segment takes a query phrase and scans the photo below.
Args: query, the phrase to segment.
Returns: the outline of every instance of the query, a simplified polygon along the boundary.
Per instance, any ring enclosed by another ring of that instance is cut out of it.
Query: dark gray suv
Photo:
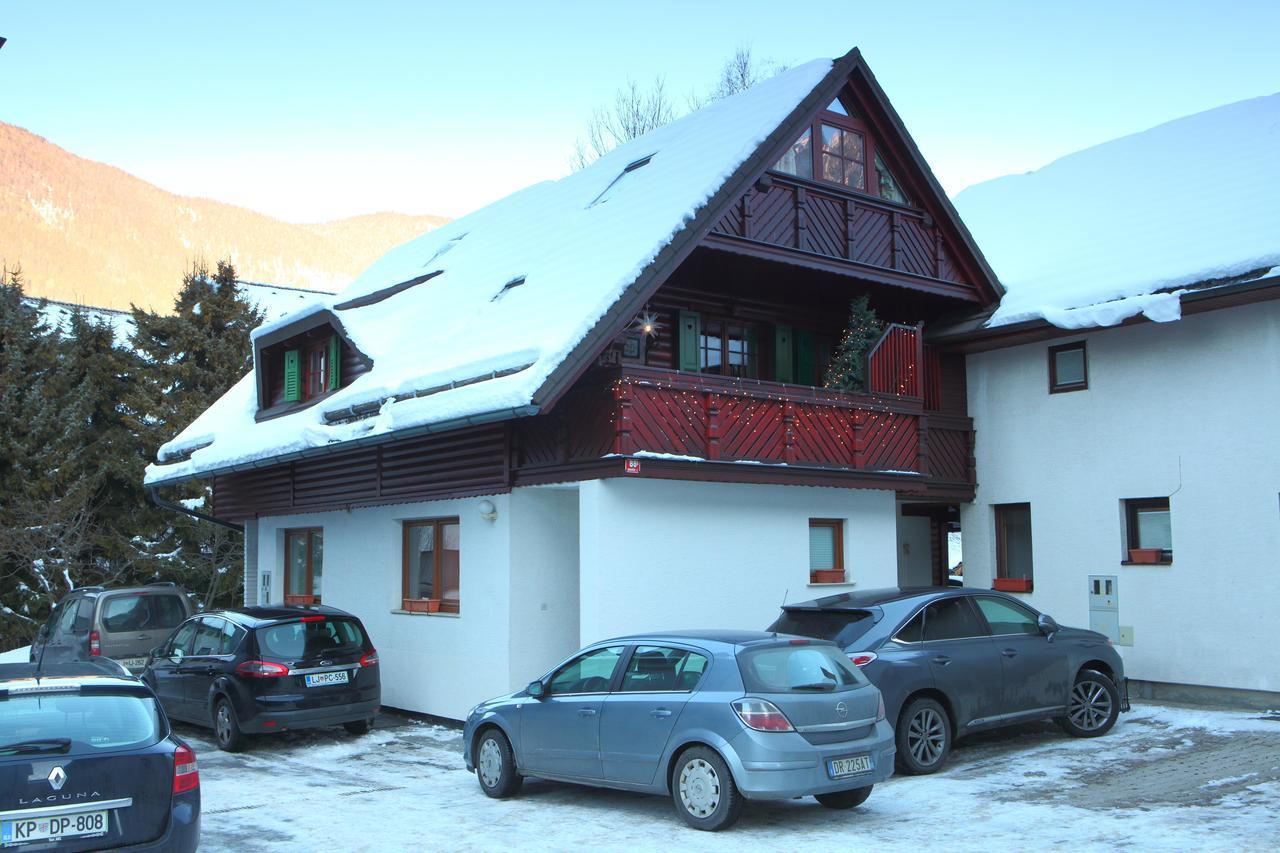
[[[1104,634],[1062,626],[1012,596],[985,590],[932,587],[867,590],[786,605],[769,630],[835,641],[883,694],[888,718],[895,723],[898,768],[908,774],[929,774],[942,768],[955,738],[984,729],[1052,717],[1073,737],[1095,737],[1106,733],[1129,706],[1122,660]]]

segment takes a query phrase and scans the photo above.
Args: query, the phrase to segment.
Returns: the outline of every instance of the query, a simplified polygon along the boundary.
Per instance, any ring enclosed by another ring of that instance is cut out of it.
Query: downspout
[[[170,501],[159,496],[156,486],[148,486],[147,490],[149,498],[156,506],[190,516],[198,520],[207,521],[241,533],[246,532],[243,525],[223,520],[188,508],[182,505]]]

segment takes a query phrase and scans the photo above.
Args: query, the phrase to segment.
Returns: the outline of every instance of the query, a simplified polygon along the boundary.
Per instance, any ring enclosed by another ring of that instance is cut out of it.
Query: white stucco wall
[[[1032,507],[1034,585],[1029,601],[1065,624],[1088,627],[1087,576],[1094,574],[1118,576],[1119,624],[1133,627],[1133,646],[1121,649],[1130,677],[1162,682],[1280,691],[1280,649],[1274,628],[1280,597],[1280,301],[1193,315],[1171,324],[1145,324],[1087,334],[1089,390],[1048,395],[1046,343],[1032,344],[968,356],[969,411],[976,424],[977,500],[961,509],[966,586],[989,586],[995,560],[992,504],[1028,501]],[[1170,497],[1174,559],[1169,566],[1124,566],[1123,499],[1158,496]]]
[[[808,582],[808,518],[846,518],[843,538],[848,579],[859,589],[897,585],[895,495],[884,491],[617,478],[580,484],[581,600],[580,636],[583,644],[629,632],[687,628],[765,628],[775,618],[782,600],[801,601],[850,587],[810,586]]]
[[[509,652],[511,676],[510,689],[522,688],[579,647],[578,563],[579,559],[578,519],[579,497],[575,487],[533,487],[513,490],[509,500],[511,509],[510,610]]]

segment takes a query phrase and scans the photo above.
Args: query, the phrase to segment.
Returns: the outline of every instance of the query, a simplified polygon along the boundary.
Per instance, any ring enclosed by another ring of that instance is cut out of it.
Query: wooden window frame
[[[844,519],[826,518],[809,518],[808,529],[821,528],[829,528],[833,530],[833,567],[829,570],[810,570],[810,583],[847,583],[847,578],[844,560],[843,537]],[[827,571],[839,574],[839,580],[818,580],[821,576],[817,571]]]
[[[323,527],[307,527],[303,528],[285,528],[284,533],[284,545],[283,596],[289,596],[291,561],[290,544],[294,535],[305,534],[306,548],[306,572],[305,595],[312,597],[312,603],[317,604],[321,603],[320,597],[314,595],[314,580],[312,536],[317,534],[323,539]]]
[[[1170,528],[1172,528],[1172,521],[1171,504],[1167,497],[1128,499],[1124,499],[1126,534],[1126,542],[1128,550],[1138,549],[1143,547],[1139,541],[1138,518],[1139,511],[1153,509],[1162,510],[1170,514]],[[1157,564],[1162,565],[1171,564],[1173,560],[1173,548],[1162,549],[1161,557]],[[1126,554],[1125,564],[1131,563]]]
[[[1047,351],[1049,376],[1049,394],[1088,390],[1088,355],[1086,343],[1084,340],[1049,347]],[[1081,351],[1083,358],[1083,381],[1074,383],[1060,383],[1057,376],[1056,357],[1058,353],[1077,350]]]
[[[701,314],[699,323],[697,352],[698,360],[698,372],[733,378],[761,379],[761,330],[765,325],[758,322],[718,315],[709,315]],[[729,343],[731,327],[741,331],[741,339],[745,341],[750,348],[747,354],[745,369],[741,375],[731,372],[730,351]],[[719,334],[720,372],[711,374],[703,365],[704,355],[709,349],[703,345],[708,335],[708,329],[713,326],[719,326]]]
[[[1007,541],[1008,537],[1007,528],[1008,523],[1007,514],[1012,510],[1019,510],[1025,508],[1029,517],[1031,512],[1031,502],[1021,502],[994,505],[996,544],[996,572],[993,585],[996,590],[1019,592],[1032,592],[1034,578],[1034,555],[1032,561],[1029,578],[1011,577],[1008,573]],[[1034,554],[1034,542],[1032,552]]]
[[[432,600],[415,598],[409,595],[410,543],[411,531],[415,528],[430,526],[434,527],[433,542],[438,544],[433,549],[433,590],[439,595],[442,590],[442,557],[444,549],[438,545],[443,542],[443,527],[450,524],[457,525],[459,529],[459,600],[455,602],[446,602],[441,595],[439,602],[438,612],[456,614],[460,614],[461,572],[461,529],[460,516],[404,520],[402,524],[402,604],[405,610],[411,610],[410,602]]]

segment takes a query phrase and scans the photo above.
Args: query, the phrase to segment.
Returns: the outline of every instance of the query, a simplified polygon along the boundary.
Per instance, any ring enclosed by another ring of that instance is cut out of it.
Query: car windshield
[[[269,659],[296,660],[318,657],[344,651],[353,651],[363,648],[365,640],[359,624],[352,619],[336,618],[325,618],[312,621],[298,621],[275,625],[258,630],[257,637],[262,656]]]
[[[157,742],[162,736],[163,728],[155,700],[151,697],[134,694],[91,693],[85,694],[67,692],[26,695],[12,695],[0,700],[0,757],[46,753],[53,755],[88,755],[110,750],[145,747]]]
[[[812,610],[784,609],[778,619],[769,627],[769,631],[803,636],[832,641],[843,648],[847,648],[865,635],[874,623],[871,612],[866,610]]]
[[[747,689],[752,692],[785,693],[832,691],[850,689],[867,683],[866,679],[854,668],[846,656],[833,646],[798,644],[803,641],[794,641],[784,645],[744,650],[738,656],[739,667]]]
[[[186,618],[186,612],[178,595],[170,593],[137,593],[122,595],[114,595],[105,600],[102,613],[102,624],[107,632],[124,632],[172,629]]]

